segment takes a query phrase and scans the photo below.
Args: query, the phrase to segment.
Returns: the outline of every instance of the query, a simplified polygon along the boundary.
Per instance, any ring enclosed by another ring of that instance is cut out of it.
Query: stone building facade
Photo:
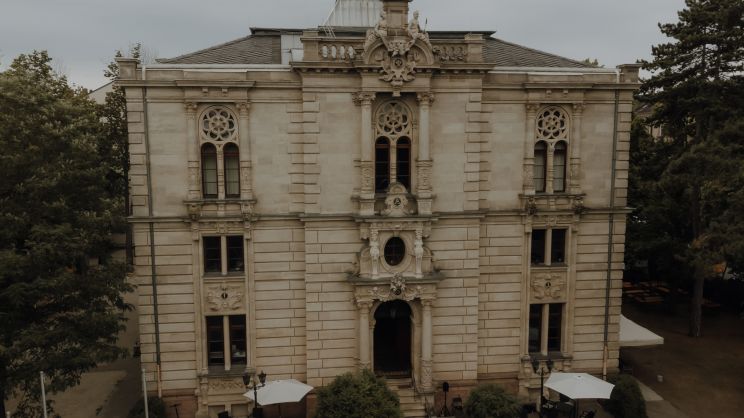
[[[150,388],[180,408],[180,416],[214,417],[224,409],[241,418],[250,412],[241,378],[246,371],[265,371],[271,379],[293,378],[321,387],[342,373],[366,367],[389,376],[407,378],[419,404],[440,402],[442,382],[448,381],[454,393],[464,395],[478,383],[497,382],[524,398],[537,396],[539,380],[530,361],[552,358],[558,370],[600,373],[617,368],[631,107],[639,66],[600,69],[493,38],[488,32],[424,32],[406,0],[383,0],[383,13],[374,28],[329,27],[307,30],[253,29],[251,36],[145,67],[130,59],[119,59],[128,105],[132,213],[143,363]]]

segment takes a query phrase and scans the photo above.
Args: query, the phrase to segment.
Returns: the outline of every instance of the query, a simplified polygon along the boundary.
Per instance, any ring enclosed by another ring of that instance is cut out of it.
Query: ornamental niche
[[[388,24],[388,16],[384,10],[379,20],[375,27],[367,32],[367,36],[364,46],[363,60],[365,64],[381,67],[380,74],[380,79],[390,83],[393,88],[393,95],[400,96],[400,90],[404,84],[413,81],[416,77],[416,71],[417,67],[433,65],[435,61],[429,36],[420,26],[418,11],[414,12],[412,21],[402,27],[396,27]]]

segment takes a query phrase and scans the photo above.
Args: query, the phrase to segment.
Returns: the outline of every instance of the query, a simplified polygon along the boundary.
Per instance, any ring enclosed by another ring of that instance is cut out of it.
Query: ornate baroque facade
[[[239,418],[248,414],[241,376],[245,371],[264,370],[270,379],[295,378],[321,387],[339,374],[363,368],[410,379],[422,402],[434,402],[444,380],[461,395],[480,382],[497,382],[523,397],[536,397],[540,378],[532,372],[530,360],[554,358],[557,369],[600,373],[617,368],[621,276],[624,241],[631,103],[638,80],[638,66],[601,69],[504,42],[480,32],[424,32],[405,0],[385,0],[378,24],[365,32],[351,27],[300,31],[254,29],[253,36],[142,68],[134,60],[120,59],[122,86],[126,87],[130,136],[131,184],[143,362],[150,387],[181,407],[181,416],[213,417],[224,409]]]

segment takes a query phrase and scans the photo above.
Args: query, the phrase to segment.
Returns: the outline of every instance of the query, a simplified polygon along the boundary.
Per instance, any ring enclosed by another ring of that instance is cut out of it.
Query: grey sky
[[[0,64],[4,68],[17,54],[45,48],[72,82],[94,89],[105,82],[102,71],[117,49],[127,49],[131,43],[141,42],[159,57],[172,57],[244,36],[249,33],[249,27],[284,27],[301,28],[317,26],[323,23],[333,6],[335,0],[1,0],[0,5]],[[608,67],[650,57],[651,45],[665,41],[657,27],[656,23],[677,21],[677,11],[684,7],[684,0],[414,0],[412,7],[421,11],[422,19],[428,19],[429,28],[435,30],[495,30],[498,38],[575,59],[595,58]]]

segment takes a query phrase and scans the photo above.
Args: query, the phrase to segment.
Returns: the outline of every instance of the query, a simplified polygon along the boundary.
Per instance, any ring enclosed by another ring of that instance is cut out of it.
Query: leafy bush
[[[465,412],[469,418],[518,418],[521,410],[521,406],[514,397],[506,393],[500,386],[493,384],[485,384],[477,387],[471,392],[465,404]]]
[[[648,418],[646,411],[646,406],[637,381],[630,375],[622,374],[610,379],[611,383],[616,384],[612,392],[610,399],[603,402],[604,409],[616,418]]]
[[[166,406],[160,397],[152,396],[148,398],[148,402],[149,418],[166,418]],[[144,399],[140,399],[130,411],[127,418],[144,418],[145,414]]]
[[[329,385],[318,390],[318,400],[316,418],[403,418],[398,397],[388,388],[383,379],[377,378],[369,369],[355,374],[349,373],[339,376]]]

